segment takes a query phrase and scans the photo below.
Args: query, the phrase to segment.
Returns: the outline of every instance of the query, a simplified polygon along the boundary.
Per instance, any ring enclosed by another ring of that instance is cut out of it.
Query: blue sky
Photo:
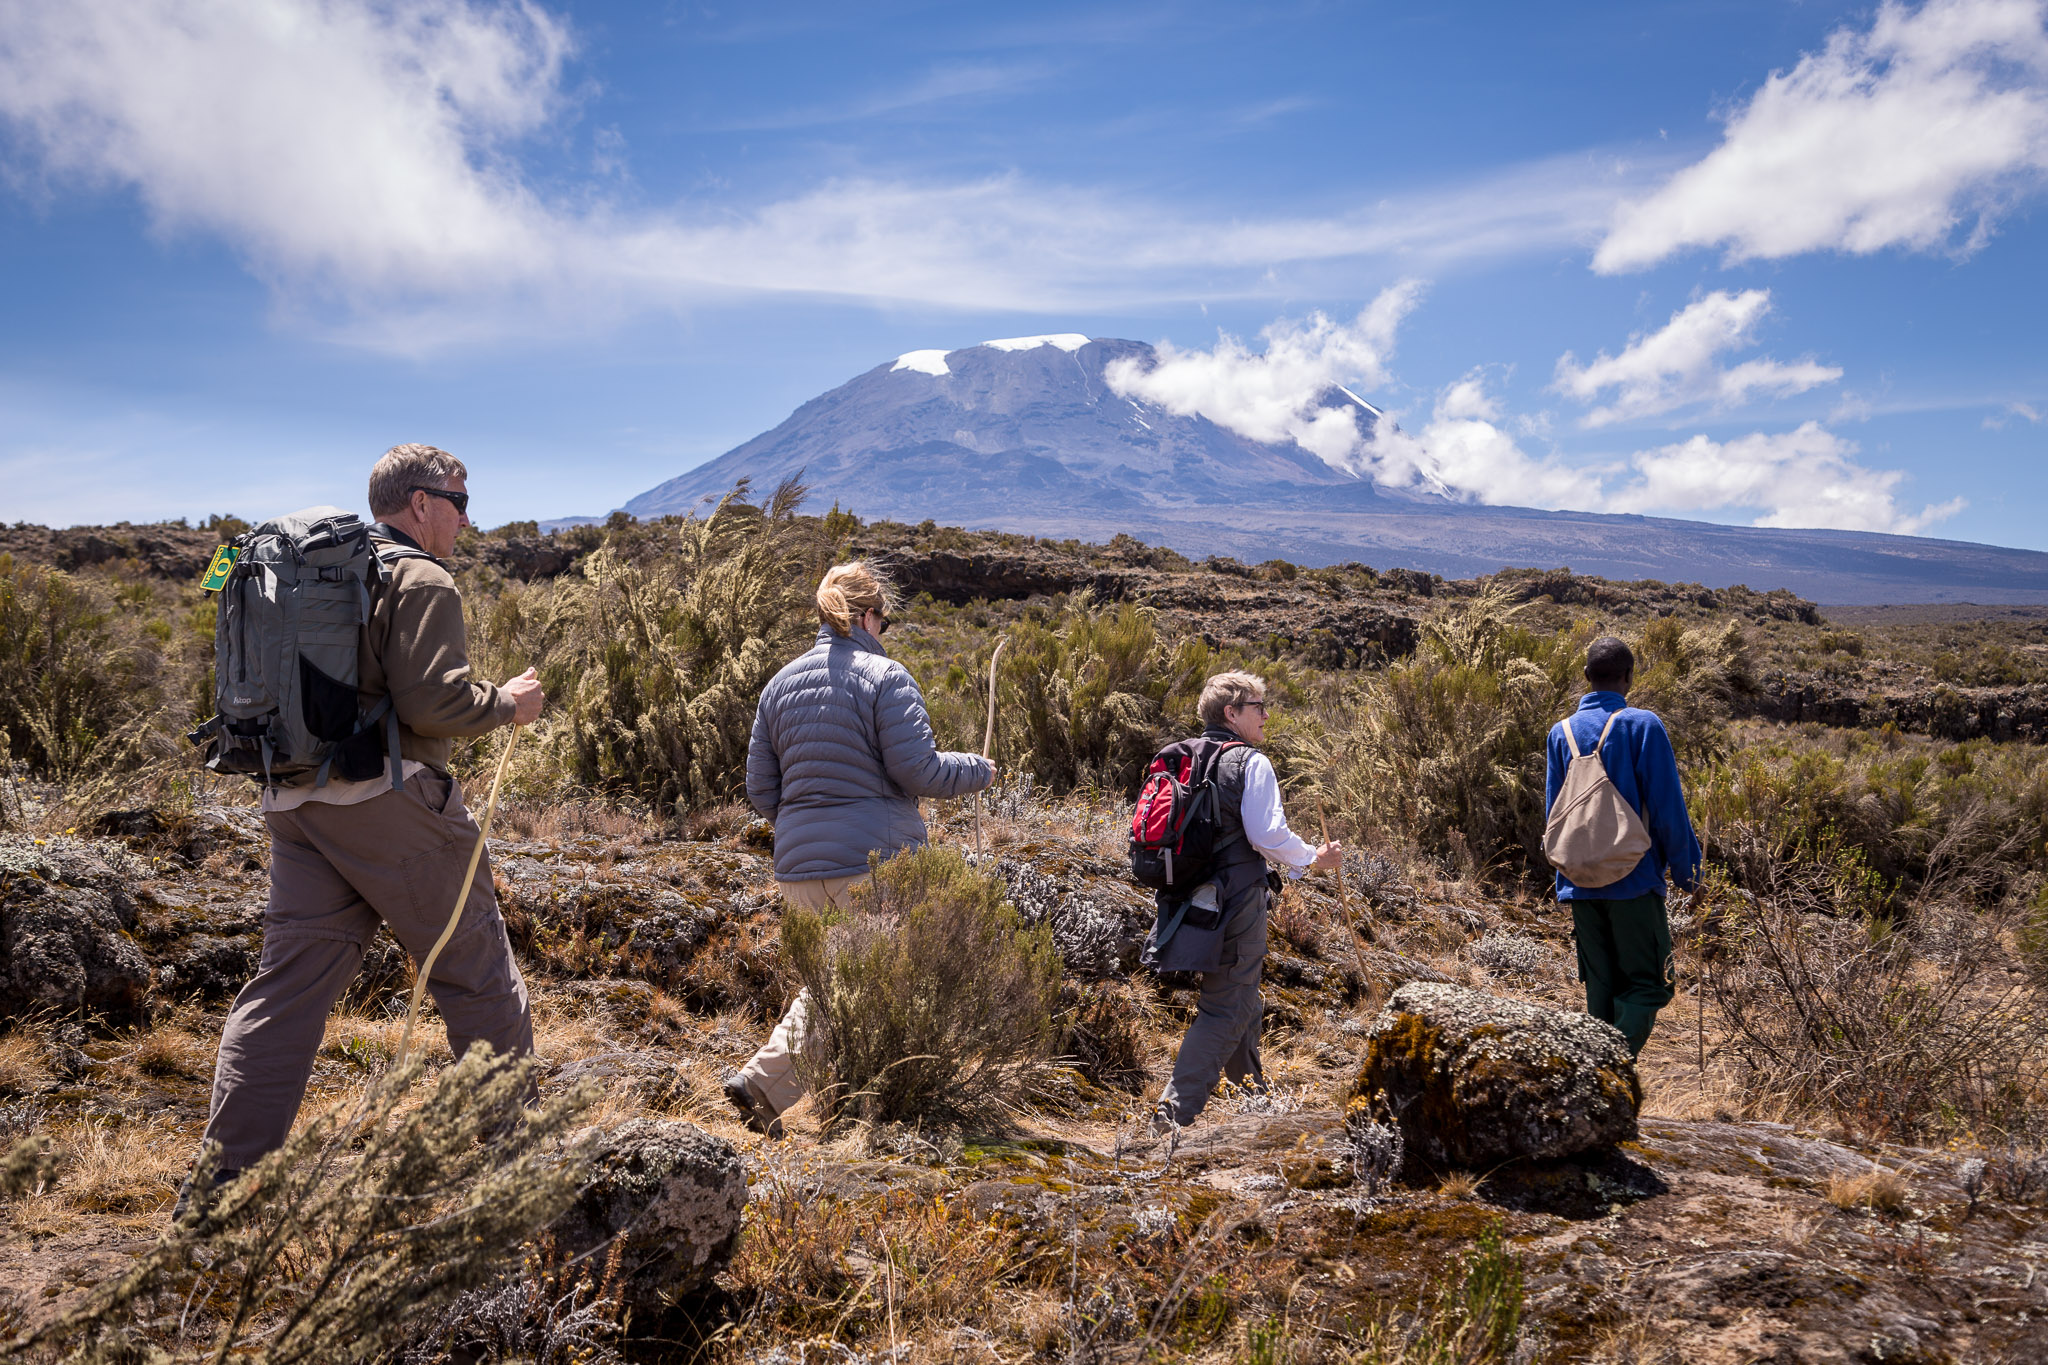
[[[902,351],[1066,331],[1168,343],[1147,396],[1257,434],[1291,435],[1364,478],[1438,486],[1474,500],[1903,531],[2048,549],[2048,338],[2039,321],[2048,290],[2048,0],[1935,0],[1923,6],[1810,3],[1102,5],[631,5],[315,0],[0,0],[0,518],[70,523],[358,503],[366,466],[389,443],[426,439],[469,461],[480,522],[599,512],[779,422],[795,405]],[[1379,441],[1304,426],[1315,391],[1345,381],[1400,419]]]

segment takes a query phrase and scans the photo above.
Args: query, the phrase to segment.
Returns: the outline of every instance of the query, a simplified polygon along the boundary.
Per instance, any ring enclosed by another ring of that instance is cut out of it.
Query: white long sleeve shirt
[[[1248,843],[1269,860],[1285,865],[1289,878],[1300,878],[1315,857],[1315,850],[1290,830],[1282,808],[1276,773],[1269,759],[1262,753],[1253,751],[1246,762],[1241,817]]]

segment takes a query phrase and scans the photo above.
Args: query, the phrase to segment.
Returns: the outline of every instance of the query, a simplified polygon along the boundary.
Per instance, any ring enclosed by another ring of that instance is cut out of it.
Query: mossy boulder
[[[1554,1160],[1635,1139],[1642,1090],[1623,1035],[1607,1023],[1447,984],[1413,983],[1395,992],[1368,1032],[1365,1060],[1349,1097],[1352,1109],[1401,1129],[1410,1153],[1441,1167],[1488,1168],[1519,1159]]]

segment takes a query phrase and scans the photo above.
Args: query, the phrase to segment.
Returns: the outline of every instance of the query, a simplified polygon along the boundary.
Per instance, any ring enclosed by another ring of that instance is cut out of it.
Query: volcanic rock
[[[552,1229],[561,1250],[570,1257],[591,1253],[601,1261],[616,1242],[624,1247],[619,1269],[620,1292],[628,1307],[651,1312],[705,1284],[727,1264],[737,1244],[748,1188],[739,1154],[727,1143],[687,1123],[636,1119],[609,1130],[602,1137],[591,1183]]]
[[[1487,1168],[1519,1159],[1554,1160],[1634,1139],[1642,1091],[1622,1033],[1604,1022],[1445,984],[1415,983],[1396,990],[1368,1033],[1366,1057],[1353,1090],[1352,1110],[1400,1127],[1410,1152],[1439,1167]]]

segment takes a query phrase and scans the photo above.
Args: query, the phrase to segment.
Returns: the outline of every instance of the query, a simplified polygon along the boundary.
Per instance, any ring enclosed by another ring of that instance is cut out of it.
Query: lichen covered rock
[[[1483,1168],[1518,1159],[1555,1160],[1634,1139],[1642,1091],[1622,1033],[1603,1022],[1451,985],[1418,982],[1395,991],[1368,1033],[1366,1057],[1351,1094],[1352,1112],[1400,1127],[1409,1151],[1438,1167]]]
[[[627,1306],[649,1312],[704,1285],[728,1263],[739,1236],[748,1189],[741,1160],[731,1145],[687,1123],[638,1119],[619,1125],[602,1136],[591,1183],[552,1229],[559,1248],[570,1257],[589,1252],[601,1263],[615,1242],[624,1247],[619,1267],[620,1292]]]
[[[0,1015],[18,1017],[39,1009],[96,1014],[111,1021],[126,1022],[139,1014],[150,980],[150,967],[129,933],[135,927],[137,908],[127,889],[140,870],[119,844],[63,838],[41,841],[11,836],[0,840]]]

